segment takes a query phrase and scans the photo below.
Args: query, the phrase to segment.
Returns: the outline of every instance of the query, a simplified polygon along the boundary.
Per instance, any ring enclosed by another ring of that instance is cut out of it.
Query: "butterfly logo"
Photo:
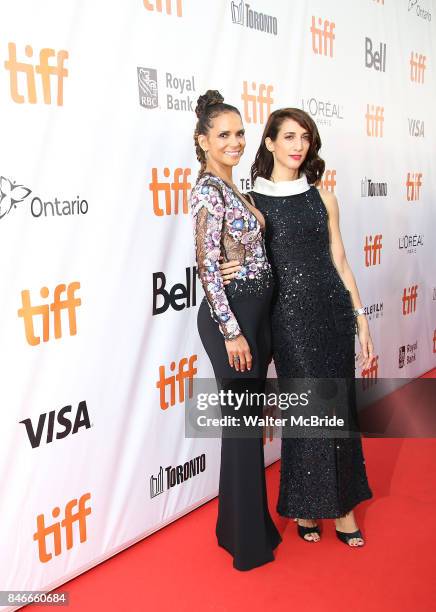
[[[24,186],[13,183],[7,178],[0,176],[0,219],[7,215],[9,213],[15,208],[16,208],[18,203],[23,202],[27,196],[31,193],[31,190]]]

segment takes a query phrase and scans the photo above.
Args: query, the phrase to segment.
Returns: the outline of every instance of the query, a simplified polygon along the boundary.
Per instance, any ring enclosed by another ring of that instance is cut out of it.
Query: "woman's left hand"
[[[374,348],[369,329],[369,326],[365,315],[359,315],[357,318],[358,332],[358,336],[361,350],[358,356],[358,365],[363,369],[361,370],[368,368],[371,364],[374,354]]]

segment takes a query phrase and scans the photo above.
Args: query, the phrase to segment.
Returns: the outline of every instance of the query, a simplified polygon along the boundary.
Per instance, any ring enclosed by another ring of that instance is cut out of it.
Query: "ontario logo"
[[[0,219],[12,212],[17,208],[17,205],[23,203],[25,199],[30,195],[31,190],[25,186],[16,184],[6,177],[0,176]]]
[[[69,200],[56,196],[50,200],[42,200],[39,196],[34,196],[30,202],[30,212],[32,216],[36,218],[40,217],[55,216],[82,215],[88,212],[89,205],[87,200],[77,195],[75,199]],[[4,217],[15,210],[19,204],[23,203],[32,192],[30,189],[22,185],[18,185],[13,181],[6,177],[0,176],[0,219]]]

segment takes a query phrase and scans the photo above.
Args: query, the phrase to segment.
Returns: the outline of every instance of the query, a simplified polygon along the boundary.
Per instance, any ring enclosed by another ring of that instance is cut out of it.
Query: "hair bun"
[[[199,118],[205,112],[208,107],[221,103],[225,100],[218,90],[207,90],[205,94],[200,96],[197,101],[197,105],[195,109],[196,116]]]

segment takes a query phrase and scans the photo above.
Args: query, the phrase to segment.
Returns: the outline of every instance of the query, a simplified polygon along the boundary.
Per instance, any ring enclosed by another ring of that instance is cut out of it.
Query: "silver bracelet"
[[[356,317],[362,314],[365,314],[365,309],[364,307],[360,307],[362,308],[354,309],[353,312],[355,317]]]

